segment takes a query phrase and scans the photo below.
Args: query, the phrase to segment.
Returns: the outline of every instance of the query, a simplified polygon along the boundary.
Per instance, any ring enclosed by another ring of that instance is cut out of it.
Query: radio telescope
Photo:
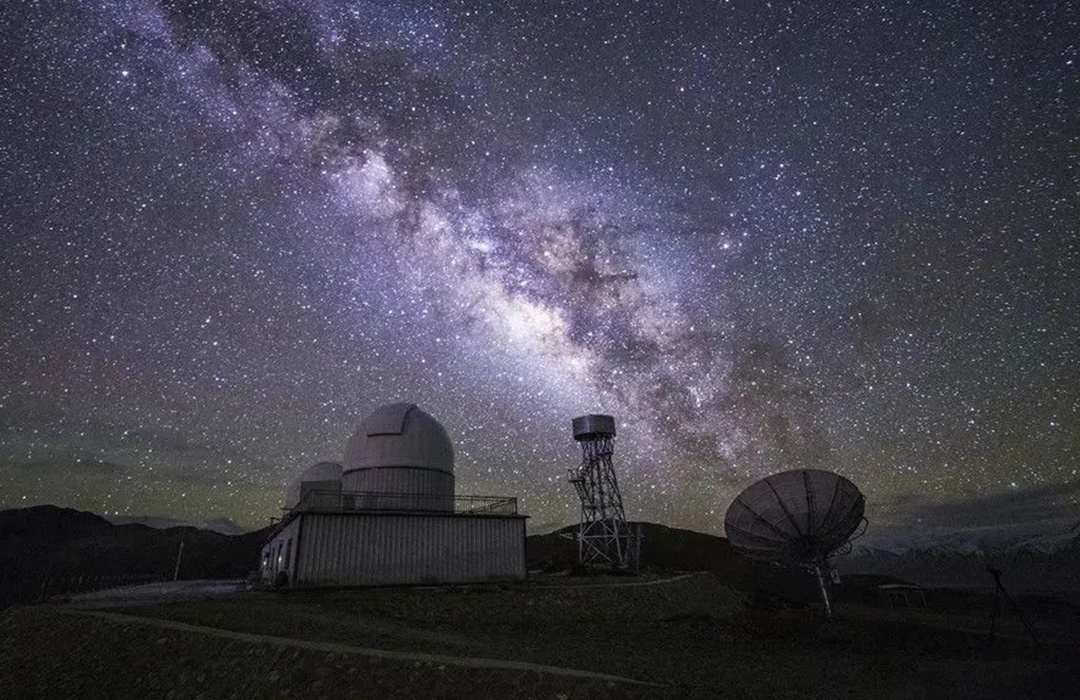
[[[852,482],[832,472],[811,469],[786,471],[768,476],[745,489],[729,506],[725,519],[725,534],[734,546],[752,557],[797,565],[811,570],[816,574],[827,615],[832,616],[826,578],[831,572],[828,560],[834,555],[850,551],[850,541],[865,532],[866,520],[864,516],[865,498]]]

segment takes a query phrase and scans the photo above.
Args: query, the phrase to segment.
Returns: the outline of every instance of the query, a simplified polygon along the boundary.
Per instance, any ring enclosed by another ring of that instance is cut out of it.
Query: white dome
[[[452,475],[454,471],[454,452],[452,443],[445,429],[435,418],[411,403],[385,404],[361,421],[346,445],[344,474],[349,474],[360,470],[398,468],[407,468],[440,471]]]
[[[340,492],[343,468],[341,464],[333,462],[319,462],[307,468],[291,482],[286,491],[285,508],[294,508],[303,496],[309,491],[336,491]]]
[[[343,472],[343,466],[335,462],[319,462],[305,469],[297,480],[301,482],[308,481],[327,481],[340,480]]]
[[[342,486],[344,492],[369,494],[362,498],[363,508],[385,508],[411,510],[452,510],[455,487],[453,446],[445,430],[439,422],[414,404],[384,404],[361,422],[347,443]],[[384,499],[370,494],[388,494]]]

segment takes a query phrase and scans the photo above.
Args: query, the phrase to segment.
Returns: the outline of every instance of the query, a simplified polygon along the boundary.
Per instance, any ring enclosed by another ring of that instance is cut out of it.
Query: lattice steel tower
[[[639,556],[640,531],[636,528],[632,530],[627,522],[612,460],[614,441],[616,431],[614,417],[606,415],[585,415],[572,420],[574,439],[582,445],[582,461],[578,467],[570,469],[570,481],[575,487],[581,502],[581,521],[578,532],[579,563],[586,564],[607,562],[619,568],[636,568]]]

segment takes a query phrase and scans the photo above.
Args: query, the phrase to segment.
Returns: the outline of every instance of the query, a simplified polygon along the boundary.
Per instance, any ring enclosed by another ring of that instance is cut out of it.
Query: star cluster
[[[617,465],[631,517],[715,532],[737,490],[770,472],[800,466],[831,468],[855,480],[868,495],[870,518],[898,522],[946,502],[1036,491],[1042,505],[1022,517],[1075,517],[1080,449],[1080,127],[1080,13],[1071,2],[842,3],[804,2],[411,2],[227,0],[117,0],[107,3],[25,2],[0,10],[0,508],[52,501],[107,513],[231,519],[255,527],[277,512],[285,480],[313,461],[339,458],[354,422],[381,402],[413,400],[444,422],[456,442],[459,492],[519,494],[536,530],[572,522],[576,504],[564,470],[577,462],[568,420],[581,412],[610,412],[619,420]]]

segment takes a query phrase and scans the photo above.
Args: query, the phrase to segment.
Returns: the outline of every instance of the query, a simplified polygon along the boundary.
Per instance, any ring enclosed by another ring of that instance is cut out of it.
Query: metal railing
[[[490,515],[516,515],[518,511],[516,497],[393,493],[361,491],[312,490],[305,494],[291,511],[354,512],[377,511],[396,511]]]

